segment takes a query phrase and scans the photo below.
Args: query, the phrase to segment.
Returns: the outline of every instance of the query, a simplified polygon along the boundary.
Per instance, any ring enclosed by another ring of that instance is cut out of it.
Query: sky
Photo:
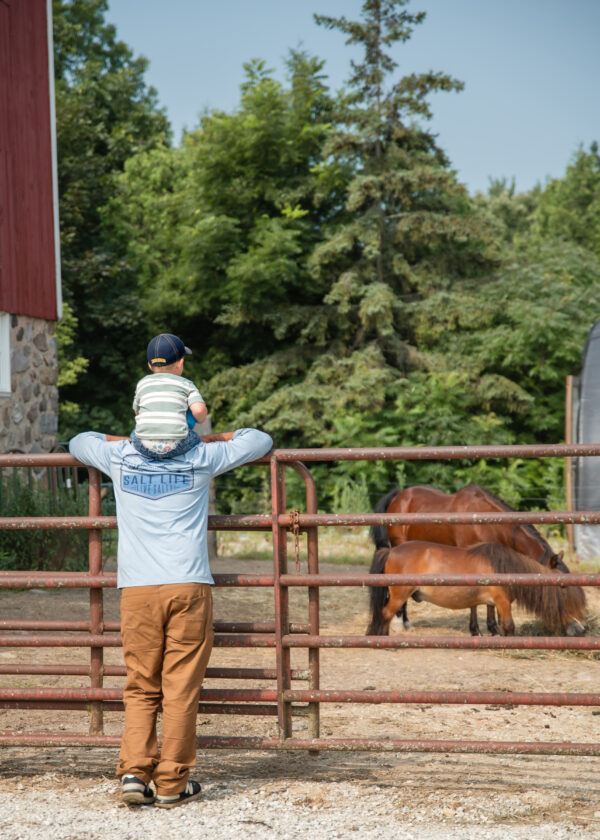
[[[392,55],[399,65],[396,75],[440,70],[466,83],[462,93],[439,93],[430,99],[434,114],[430,125],[462,181],[471,192],[487,190],[491,178],[514,178],[517,190],[524,191],[550,178],[561,177],[577,148],[600,139],[600,0],[414,0],[406,7],[409,12],[426,11],[426,20],[415,28],[410,41],[392,46]],[[285,58],[290,49],[301,48],[324,60],[330,88],[340,90],[350,74],[350,58],[360,59],[360,53],[345,45],[344,33],[315,25],[312,12],[358,20],[363,0],[168,0],[110,0],[105,19],[116,26],[118,37],[150,62],[145,79],[157,90],[160,105],[166,109],[178,144],[183,130],[196,128],[202,111],[213,108],[230,112],[237,108],[244,61],[263,58],[281,82],[285,79]]]

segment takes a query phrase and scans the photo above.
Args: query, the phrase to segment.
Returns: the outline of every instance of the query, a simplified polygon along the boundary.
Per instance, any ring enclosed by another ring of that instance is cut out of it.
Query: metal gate
[[[207,668],[207,678],[274,681],[273,689],[206,688],[201,691],[199,711],[204,714],[277,715],[278,736],[198,736],[198,746],[242,749],[359,750],[422,752],[467,752],[600,755],[600,743],[447,740],[386,738],[321,738],[318,714],[322,703],[478,704],[568,706],[600,706],[600,693],[492,692],[320,689],[319,653],[322,648],[381,648],[600,650],[599,637],[572,638],[551,636],[483,637],[403,635],[399,636],[323,636],[319,629],[319,589],[323,586],[384,586],[395,584],[471,585],[518,582],[528,585],[541,585],[538,575],[454,575],[319,575],[318,528],[324,526],[360,526],[421,523],[599,523],[600,512],[517,512],[442,514],[317,514],[317,490],[306,463],[347,460],[432,460],[598,456],[600,445],[409,447],[373,449],[325,449],[275,450],[256,463],[270,468],[271,515],[209,516],[210,530],[271,531],[273,539],[273,574],[215,574],[216,587],[272,587],[274,594],[274,622],[215,622],[215,647],[261,647],[275,650],[274,668]],[[90,467],[88,516],[60,517],[0,518],[0,529],[87,529],[89,533],[89,569],[85,572],[0,571],[0,589],[79,588],[89,589],[89,621],[50,620],[0,620],[0,648],[78,647],[90,649],[90,665],[0,664],[0,674],[89,676],[89,688],[0,688],[0,708],[88,710],[89,735],[67,732],[0,731],[0,745],[118,745],[121,737],[104,734],[104,713],[123,710],[121,689],[103,688],[103,677],[125,676],[125,667],[104,664],[104,648],[121,646],[118,623],[103,620],[103,589],[116,586],[116,575],[102,570],[102,530],[116,528],[116,517],[101,516],[101,473]],[[67,454],[37,455],[0,455],[0,467],[77,467],[77,462]],[[306,513],[286,510],[285,467],[296,470],[306,487]],[[290,623],[288,594],[291,587],[302,587],[308,590],[308,613],[306,623]],[[599,586],[600,574],[544,575],[543,585]],[[287,535],[292,532],[295,544],[306,534],[308,571],[302,573],[297,549],[293,571],[288,569]],[[291,649],[308,649],[307,669],[291,668]],[[307,717],[307,738],[293,737],[293,717]],[[292,682],[305,681],[306,688],[292,688]]]

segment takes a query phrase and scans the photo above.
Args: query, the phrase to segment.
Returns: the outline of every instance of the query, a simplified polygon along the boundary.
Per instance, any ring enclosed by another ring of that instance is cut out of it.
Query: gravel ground
[[[269,840],[356,838],[367,840],[443,840],[561,840],[568,838],[600,838],[600,759],[542,758],[522,757],[331,754],[312,757],[294,754],[234,753],[206,754],[195,775],[203,781],[204,798],[168,812],[151,807],[134,808],[121,804],[118,783],[112,777],[117,750],[58,749],[49,753],[9,747],[4,753],[0,807],[0,837],[4,840],[161,840],[183,836],[188,840],[250,838]],[[7,775],[11,767],[22,771],[17,775]]]

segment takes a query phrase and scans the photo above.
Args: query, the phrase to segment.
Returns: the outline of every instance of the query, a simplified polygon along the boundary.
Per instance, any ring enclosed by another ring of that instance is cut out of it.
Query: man
[[[122,784],[122,798],[126,803],[171,808],[198,798],[202,792],[199,783],[189,779],[189,769],[196,762],[196,722],[199,694],[213,642],[211,576],[206,542],[209,484],[212,477],[264,456],[273,446],[269,435],[251,428],[202,438],[203,442],[179,457],[155,462],[140,455],[128,439],[92,432],[81,433],[70,441],[70,452],[80,462],[98,468],[112,478],[116,500],[119,530],[117,587],[121,588],[121,623],[127,680],[124,692],[125,723],[117,772]],[[162,749],[158,750],[156,723],[158,709],[162,704]]]

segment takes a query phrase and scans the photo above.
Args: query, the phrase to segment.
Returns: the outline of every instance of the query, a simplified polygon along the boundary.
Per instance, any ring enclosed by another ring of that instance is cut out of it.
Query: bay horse
[[[497,608],[503,635],[513,635],[515,628],[511,610],[513,600],[536,615],[552,630],[560,630],[568,635],[583,635],[585,631],[584,618],[585,596],[582,587],[528,586],[520,584],[472,586],[408,586],[370,587],[371,620],[366,635],[389,635],[390,624],[400,607],[412,595],[418,601],[426,601],[451,609],[474,608],[482,603]],[[499,573],[530,573],[542,575],[550,573],[548,568],[534,560],[496,543],[484,543],[465,548],[417,540],[413,540],[388,548],[375,550],[370,572],[374,574],[474,574],[483,576]]]
[[[483,542],[494,542],[528,556],[545,566],[555,568],[564,573],[570,572],[563,560],[563,551],[557,554],[532,524],[489,523],[455,524],[375,525],[369,530],[376,549],[398,545],[409,540],[425,540],[447,545],[466,547]],[[464,487],[452,494],[448,494],[434,487],[424,486],[413,486],[402,490],[396,488],[381,498],[375,507],[375,513],[401,513],[424,512],[433,513],[456,512],[484,512],[513,511],[510,506],[482,486],[473,484]],[[494,607],[488,605],[487,622],[489,631],[494,635],[500,632],[495,616]],[[477,607],[472,607],[470,619],[470,630],[472,635],[480,635],[477,617]],[[406,628],[410,627],[407,614],[406,603],[397,611]]]

